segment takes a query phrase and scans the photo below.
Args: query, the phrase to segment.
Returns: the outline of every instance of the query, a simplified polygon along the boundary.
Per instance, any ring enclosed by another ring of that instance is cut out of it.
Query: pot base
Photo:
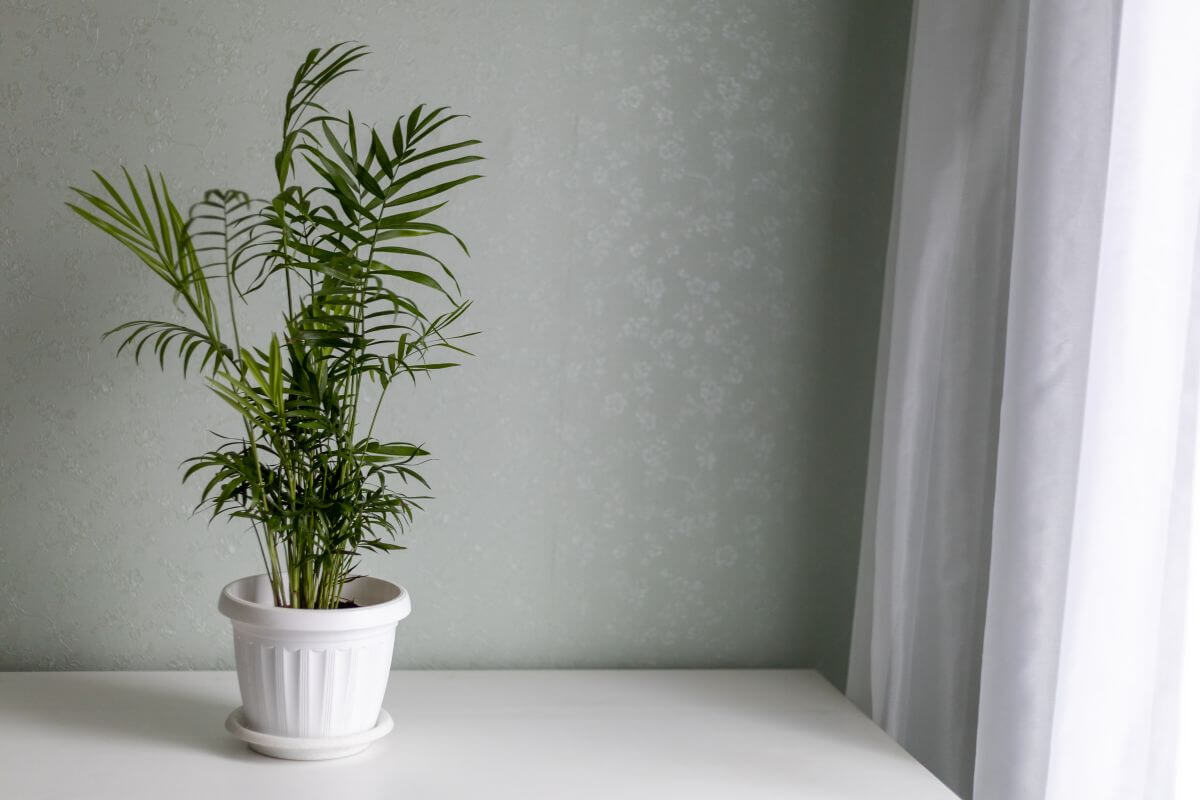
[[[278,736],[264,733],[246,727],[240,705],[227,718],[225,727],[236,738],[247,743],[252,750],[270,757],[289,760],[325,760],[347,757],[362,752],[373,742],[389,733],[395,725],[387,710],[381,710],[376,725],[367,731],[341,736],[307,738]]]

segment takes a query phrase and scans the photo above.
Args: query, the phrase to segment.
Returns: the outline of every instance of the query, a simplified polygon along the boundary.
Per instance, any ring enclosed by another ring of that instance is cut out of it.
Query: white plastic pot
[[[350,754],[336,744],[366,741],[351,752],[364,749],[371,740],[365,733],[382,728],[381,706],[389,675],[396,625],[411,612],[410,598],[403,588],[377,578],[363,577],[346,584],[343,599],[354,601],[359,607],[340,609],[299,609],[275,607],[267,575],[258,575],[231,582],[222,591],[217,609],[232,621],[237,672],[243,704],[237,726],[261,735],[259,743],[243,736],[253,748],[269,755],[312,759]],[[295,744],[300,755],[288,755],[287,742]],[[262,741],[280,739],[279,747],[262,746]],[[321,740],[329,740],[328,755],[319,747]]]

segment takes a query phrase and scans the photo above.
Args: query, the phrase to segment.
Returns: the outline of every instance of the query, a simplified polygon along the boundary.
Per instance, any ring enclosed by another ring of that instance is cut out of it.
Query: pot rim
[[[217,609],[234,622],[279,630],[325,632],[357,630],[395,624],[411,612],[410,597],[404,588],[383,579],[367,576],[357,578],[347,586],[351,599],[368,601],[359,607],[342,609],[304,609],[276,607],[273,603],[258,601],[259,597],[271,598],[270,585],[266,573],[241,578],[226,585],[221,592]]]

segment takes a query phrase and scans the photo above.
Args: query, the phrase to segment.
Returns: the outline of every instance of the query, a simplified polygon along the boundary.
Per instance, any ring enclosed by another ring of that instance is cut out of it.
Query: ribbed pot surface
[[[375,727],[389,677],[396,625],[412,608],[404,589],[381,579],[361,578],[347,585],[346,598],[359,602],[359,608],[330,610],[276,608],[272,602],[269,582],[264,574],[233,582],[223,590],[218,609],[232,620],[236,664],[246,726],[257,731],[280,736],[312,738],[360,733]]]

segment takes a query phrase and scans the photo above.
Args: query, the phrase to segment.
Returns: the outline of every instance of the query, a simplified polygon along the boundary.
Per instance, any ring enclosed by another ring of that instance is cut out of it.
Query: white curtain
[[[1178,0],[917,0],[914,18],[876,389],[871,461],[849,682],[849,695],[954,790],[976,800],[1178,800],[1200,797],[1193,764],[1198,764],[1200,562],[1196,416],[1200,366],[1200,1]]]

